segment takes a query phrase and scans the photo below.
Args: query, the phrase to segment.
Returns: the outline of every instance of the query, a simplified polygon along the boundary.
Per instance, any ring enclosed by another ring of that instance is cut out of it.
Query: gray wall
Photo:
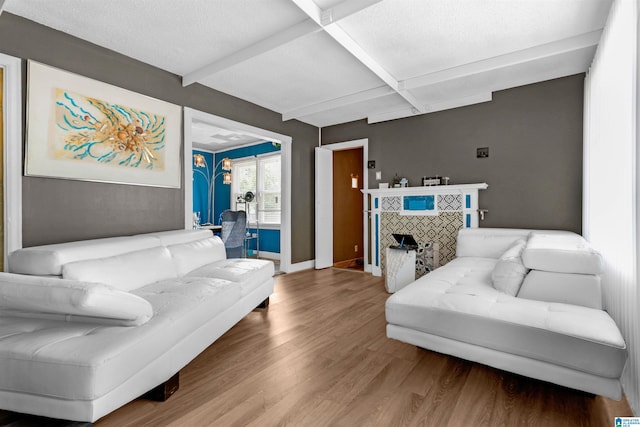
[[[369,138],[369,160],[376,160],[376,170],[382,170],[382,182],[391,181],[395,173],[408,178],[411,185],[420,185],[420,178],[425,175],[449,176],[452,184],[488,182],[488,190],[480,191],[480,207],[489,210],[482,227],[514,227],[571,230],[580,233],[582,229],[582,159],[583,91],[584,75],[582,74],[493,93],[493,101],[466,107],[370,125],[365,120],[322,128],[322,144]],[[490,147],[490,157],[483,159],[476,159],[476,147]],[[377,188],[374,170],[369,170],[370,188]]]
[[[135,60],[5,12],[0,17],[0,52],[17,57],[34,60],[182,106],[186,106],[293,137],[292,156],[292,229],[292,262],[298,262],[313,259],[313,190],[313,148],[317,143],[317,128],[297,121],[283,122],[280,114],[197,84],[183,88],[179,77]],[[29,177],[23,177],[23,245],[27,246],[179,228],[184,227],[183,190]],[[26,91],[26,66],[23,86]]]

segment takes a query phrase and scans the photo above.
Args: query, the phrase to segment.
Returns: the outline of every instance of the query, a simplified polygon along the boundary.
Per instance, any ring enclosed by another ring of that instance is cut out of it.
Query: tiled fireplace
[[[454,259],[457,233],[460,228],[478,227],[478,190],[488,188],[486,183],[475,184],[379,189],[365,190],[371,196],[371,255],[372,273],[377,276],[382,275],[386,266],[385,249],[395,243],[392,233],[412,234],[417,242],[427,246],[426,257],[421,258],[428,263],[436,263],[426,267],[436,267]],[[423,275],[425,270],[419,268],[416,277]]]

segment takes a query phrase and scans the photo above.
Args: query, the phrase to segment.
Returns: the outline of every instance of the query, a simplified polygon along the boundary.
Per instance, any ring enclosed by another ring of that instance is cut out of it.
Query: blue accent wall
[[[282,150],[280,145],[275,145],[270,142],[266,142],[261,144],[215,153],[215,164],[218,164],[225,157],[233,159],[243,158]],[[220,215],[224,210],[235,208],[231,206],[231,186],[223,184],[223,177],[221,173],[215,180],[214,215],[214,223],[218,224]],[[269,252],[280,253],[280,230],[270,230],[260,229],[260,250]],[[215,172],[217,174],[222,172],[221,164]],[[255,249],[255,241],[252,242],[252,249]],[[249,231],[255,233],[255,229]]]
[[[280,253],[280,230],[264,229],[259,229],[260,245],[260,250],[270,252],[276,253]],[[256,243],[255,239],[252,239],[249,244],[249,249],[256,249]],[[256,228],[250,228],[248,232],[254,233],[256,232]]]
[[[208,191],[207,175],[211,179],[214,165],[213,161],[214,157],[213,153],[197,150],[193,150],[192,155],[199,154],[203,155],[208,166],[207,168],[196,168],[193,164],[193,158],[192,156],[193,178],[193,212],[200,212],[202,225],[207,222],[208,206],[208,201],[207,197]],[[215,223],[216,219],[213,215],[213,210],[212,215],[211,222]]]

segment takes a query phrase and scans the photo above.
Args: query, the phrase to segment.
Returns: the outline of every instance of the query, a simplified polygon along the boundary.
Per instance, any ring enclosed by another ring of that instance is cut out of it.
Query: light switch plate
[[[489,156],[489,147],[481,147],[476,149],[476,154],[477,158],[488,158]]]
[[[382,178],[382,176],[381,171],[376,171],[376,180],[381,180]]]

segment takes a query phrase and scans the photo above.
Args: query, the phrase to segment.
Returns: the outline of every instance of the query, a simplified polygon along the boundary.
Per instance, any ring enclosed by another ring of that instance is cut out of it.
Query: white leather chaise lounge
[[[9,259],[11,271],[19,274],[0,273],[0,409],[55,418],[92,422],[168,380],[218,338],[257,306],[268,300],[274,285],[272,261],[227,259],[222,241],[206,230],[179,230],[175,231],[27,248],[13,253]]]
[[[458,237],[456,259],[410,284],[393,295],[386,301],[387,336],[423,348],[473,361],[504,370],[610,398],[620,399],[622,394],[620,379],[627,357],[625,342],[613,319],[603,310],[599,275],[602,267],[602,257],[579,235],[567,232],[480,228],[460,230]]]

